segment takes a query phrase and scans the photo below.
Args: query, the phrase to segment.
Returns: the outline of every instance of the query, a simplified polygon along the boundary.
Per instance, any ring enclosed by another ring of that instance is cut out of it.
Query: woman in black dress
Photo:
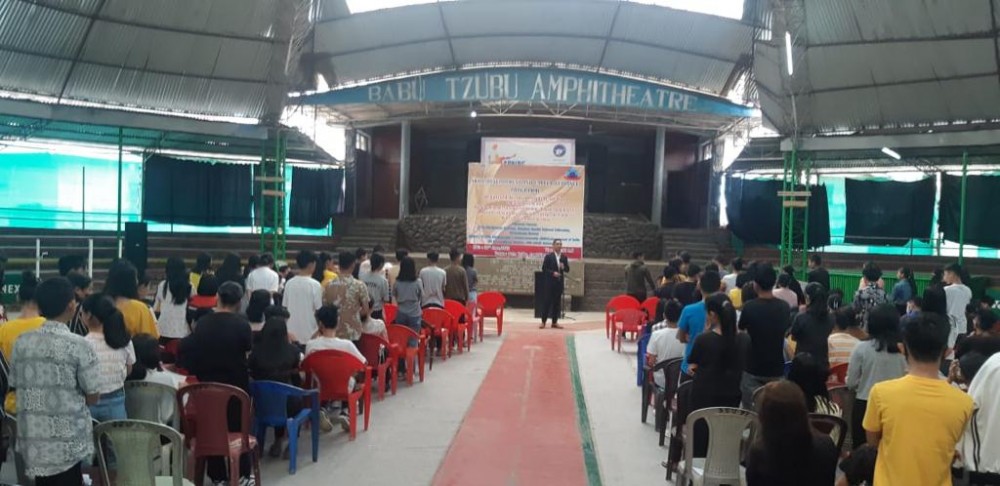
[[[694,376],[691,393],[691,411],[713,407],[739,407],[741,399],[740,381],[743,369],[743,361],[740,356],[736,333],[736,311],[728,297],[722,294],[716,294],[706,300],[706,328],[695,340],[688,359],[689,369]],[[704,457],[707,451],[708,441],[708,429],[704,421],[699,421],[694,428],[694,457]]]

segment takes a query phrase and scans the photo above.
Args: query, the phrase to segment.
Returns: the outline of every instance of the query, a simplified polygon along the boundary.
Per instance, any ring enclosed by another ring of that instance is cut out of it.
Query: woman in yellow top
[[[191,284],[192,295],[195,295],[202,276],[207,273],[211,273],[212,259],[211,255],[207,253],[202,253],[197,256],[196,262],[189,275],[190,284]]]
[[[313,274],[313,278],[321,283],[321,286],[324,290],[330,282],[337,278],[337,275],[334,270],[336,262],[334,256],[327,252],[321,252],[318,257],[316,268]]]
[[[25,270],[22,274],[22,282],[18,291],[18,300],[20,307],[20,317],[0,325],[0,348],[6,361],[9,362],[16,339],[23,334],[38,329],[45,322],[45,318],[39,315],[39,311],[34,298],[35,290],[39,283],[33,272]],[[5,398],[4,407],[10,413],[15,413],[16,405],[14,392],[10,391]]]
[[[109,270],[104,292],[114,299],[116,306],[123,315],[126,327],[130,335],[147,334],[159,338],[159,334],[156,319],[152,311],[143,301],[139,299],[137,270],[128,260],[120,260],[112,264]]]

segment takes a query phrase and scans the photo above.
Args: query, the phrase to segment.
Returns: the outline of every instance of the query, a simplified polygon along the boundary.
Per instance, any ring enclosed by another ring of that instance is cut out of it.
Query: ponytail
[[[898,271],[902,274],[911,290],[911,295],[915,298],[917,295],[917,288],[915,283],[913,274],[912,270],[907,267],[903,267]]]
[[[123,315],[117,308],[111,298],[102,294],[94,294],[85,298],[82,304],[83,310],[89,313],[102,324],[105,341],[112,349],[120,349],[128,345],[131,340],[129,333],[126,327]]]
[[[729,298],[723,294],[714,294],[705,301],[706,308],[706,312],[714,313],[719,316],[721,334],[724,339],[724,358],[729,364],[734,359],[736,352],[737,317],[736,310]]]

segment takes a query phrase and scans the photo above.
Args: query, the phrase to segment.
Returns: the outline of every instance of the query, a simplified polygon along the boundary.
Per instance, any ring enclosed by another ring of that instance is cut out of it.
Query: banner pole
[[[959,244],[959,265],[964,265],[965,230],[966,218],[967,192],[968,160],[968,152],[964,150],[962,158],[962,171],[961,190],[960,213]]]

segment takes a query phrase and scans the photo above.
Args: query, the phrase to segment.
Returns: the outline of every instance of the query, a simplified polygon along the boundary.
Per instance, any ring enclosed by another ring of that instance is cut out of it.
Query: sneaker
[[[277,458],[282,456],[283,450],[285,449],[284,444],[284,440],[278,439],[272,445],[269,450],[269,456],[273,458]]]
[[[328,414],[325,410],[321,410],[319,416],[320,414],[320,428],[322,432],[327,433],[331,432],[334,428],[333,424],[329,418]]]
[[[342,430],[346,432],[350,432],[350,423],[349,416],[345,413],[338,416],[338,417]]]
[[[239,480],[239,485],[242,486],[255,486],[256,483],[254,478],[250,476],[246,476],[248,477],[241,477]]]

